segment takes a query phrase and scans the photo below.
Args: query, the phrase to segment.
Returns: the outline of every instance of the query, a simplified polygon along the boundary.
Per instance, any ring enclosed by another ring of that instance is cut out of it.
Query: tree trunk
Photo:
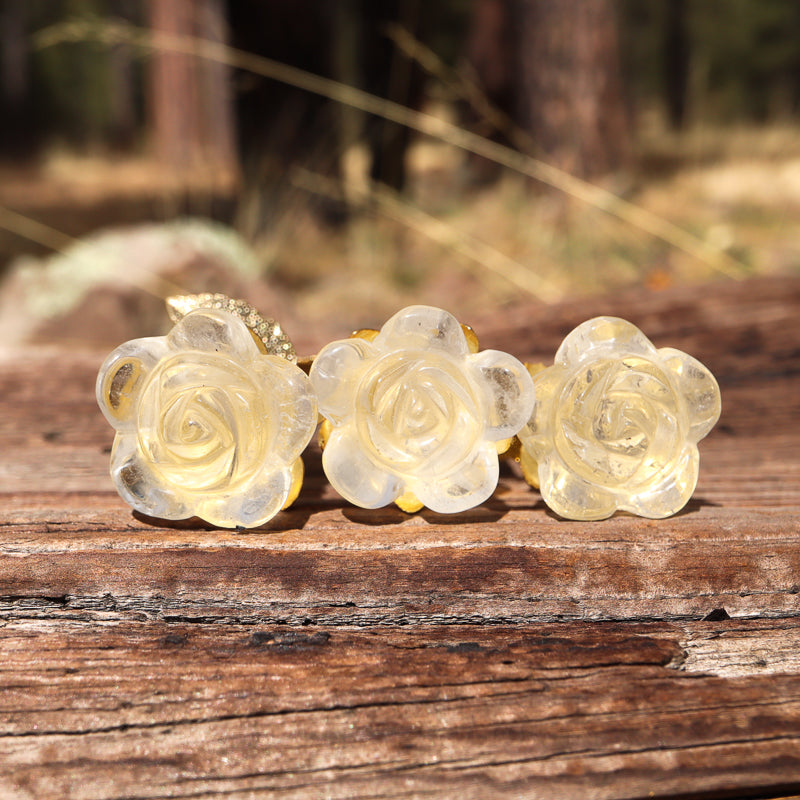
[[[6,154],[21,155],[30,153],[37,138],[30,133],[35,129],[30,100],[29,43],[27,32],[28,9],[25,4],[8,0],[0,3],[0,118],[4,119],[0,131],[0,145]]]
[[[197,157],[196,88],[193,60],[192,56],[156,48],[151,57],[150,84],[150,99],[152,119],[153,146],[158,158],[164,162],[177,167],[189,165]],[[151,26],[155,34],[166,34],[174,36],[190,36],[192,32],[191,4],[186,0],[151,0],[149,7]]]
[[[141,123],[137,110],[136,97],[136,77],[133,48],[128,43],[120,43],[113,46],[108,53],[109,82],[111,95],[110,99],[108,140],[112,147],[120,152],[129,151],[134,148],[137,136],[137,129]],[[112,0],[109,6],[109,12],[116,18],[135,25],[141,25],[143,21],[139,18],[138,9],[128,0]]]
[[[666,16],[664,32],[664,49],[663,54],[665,89],[668,119],[672,130],[682,129],[685,118],[689,64],[689,40],[687,28],[686,7],[684,0],[670,0],[666,4]]]
[[[206,160],[221,168],[232,168],[236,161],[234,107],[231,86],[231,70],[229,66],[215,61],[200,58],[197,62],[198,82],[200,91],[199,118],[203,152]],[[224,0],[195,0],[195,35],[201,39],[223,44],[227,41],[226,9]]]
[[[234,120],[228,66],[164,48],[156,50],[152,57],[150,76],[150,101],[154,150],[160,159],[178,168],[184,168],[201,163],[211,167],[233,167],[235,156]],[[150,0],[150,25],[155,33],[224,42],[226,28],[224,7],[221,0]]]
[[[386,26],[396,23],[408,31],[416,38],[422,38],[421,23],[421,0],[393,0],[389,2],[377,3],[372,0],[365,0],[362,4],[362,72],[366,90],[390,101],[412,109],[419,108],[422,99],[425,76],[419,65],[402,52],[386,35]],[[409,128],[381,118],[371,118],[365,128],[371,156],[370,178],[398,191],[403,190],[406,180],[406,155],[412,137]]]
[[[516,115],[520,125],[533,137],[542,158],[556,166],[580,177],[593,178],[619,169],[627,165],[630,155],[630,133],[621,82],[615,12],[612,0],[509,0],[517,64]]]
[[[474,0],[469,28],[466,39],[462,69],[467,78],[479,91],[490,108],[476,106],[472,98],[464,98],[459,112],[462,123],[480,135],[507,145],[513,143],[513,136],[508,124],[513,122],[515,102],[515,60],[513,56],[513,45],[515,41],[511,31],[509,0]],[[471,153],[468,157],[468,170],[470,178],[476,184],[490,184],[500,176],[501,168],[497,163]],[[505,123],[505,127],[497,124],[500,119]]]

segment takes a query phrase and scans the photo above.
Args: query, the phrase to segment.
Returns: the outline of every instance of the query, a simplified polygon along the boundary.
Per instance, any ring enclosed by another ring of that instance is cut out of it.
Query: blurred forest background
[[[115,282],[127,281],[158,295],[171,289],[241,291],[266,311],[296,321],[330,318],[349,328],[378,323],[405,302],[443,304],[465,318],[514,302],[547,302],[594,293],[800,270],[800,2],[789,0],[145,0],[0,0],[0,276],[4,276],[6,321],[27,304],[28,336],[46,335],[48,320],[77,311],[78,324],[57,329],[77,338],[91,323],[90,307],[99,309],[95,329],[112,338],[130,333],[107,322],[127,308],[143,327],[152,323],[144,306],[109,299]],[[89,294],[104,286],[106,301]]]

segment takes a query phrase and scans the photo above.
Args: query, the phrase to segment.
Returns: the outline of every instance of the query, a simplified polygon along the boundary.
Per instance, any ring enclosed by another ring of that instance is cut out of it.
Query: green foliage
[[[112,63],[116,52],[104,44],[92,42],[63,43],[56,47],[31,50],[29,57],[31,92],[35,100],[35,119],[45,138],[58,143],[66,143],[80,150],[108,144],[119,134],[117,127],[119,121],[115,114],[119,107],[121,89],[140,101],[141,89],[141,68],[134,58],[128,60],[130,85],[123,87],[115,85]],[[130,21],[140,22],[141,4],[136,0],[35,0],[26,7],[25,20],[28,34],[31,38],[37,31],[55,23],[74,19],[89,20],[112,20],[121,13]]]
[[[741,120],[763,121],[797,114],[800,109],[800,4],[794,0],[683,0],[683,22],[689,74],[686,90],[689,110],[695,120],[726,122]],[[666,19],[673,0],[619,0],[621,40],[627,82],[634,98],[641,103],[661,102],[670,78]]]
[[[100,139],[109,116],[110,96],[110,78],[107,66],[108,53],[106,48],[96,44],[71,44],[45,50],[38,56],[39,74],[59,130],[67,139],[95,141]],[[102,0],[66,0],[62,5],[65,16],[79,15],[85,18],[100,17],[104,11]]]
[[[707,94],[713,101],[711,111],[725,119],[744,116],[762,120],[772,116],[795,112],[800,81],[800,4],[787,0],[706,0],[692,3],[690,23],[696,48],[707,69]]]

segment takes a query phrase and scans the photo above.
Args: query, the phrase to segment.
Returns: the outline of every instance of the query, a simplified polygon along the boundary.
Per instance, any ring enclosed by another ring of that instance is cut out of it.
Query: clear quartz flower
[[[409,494],[434,511],[445,513],[464,511],[485,501],[496,488],[498,477],[498,442],[514,436],[530,415],[534,400],[533,382],[521,362],[506,353],[490,350],[472,353],[461,325],[449,312],[426,306],[412,306],[395,314],[371,341],[359,338],[336,341],[323,348],[314,361],[310,374],[322,413],[332,426],[323,454],[323,467],[330,483],[345,499],[364,508],[378,508]]]
[[[656,349],[637,327],[622,319],[601,316],[583,323],[568,335],[557,352],[554,365],[534,375],[537,399],[532,418],[518,435],[523,447],[522,461],[537,468],[540,491],[546,504],[561,517],[578,520],[606,519],[618,509],[651,518],[663,518],[678,512],[690,498],[697,483],[699,464],[697,442],[708,434],[720,416],[721,400],[718,384],[708,369],[691,356],[671,348]]]
[[[97,379],[97,397],[101,410],[116,431],[111,458],[111,476],[120,495],[135,509],[147,515],[168,519],[181,519],[196,516],[220,527],[255,527],[271,519],[287,502],[302,478],[301,453],[314,433],[317,417],[316,402],[308,379],[300,368],[281,357],[263,354],[243,321],[227,311],[205,308],[189,312],[166,336],[132,340],[120,346],[104,361]]]

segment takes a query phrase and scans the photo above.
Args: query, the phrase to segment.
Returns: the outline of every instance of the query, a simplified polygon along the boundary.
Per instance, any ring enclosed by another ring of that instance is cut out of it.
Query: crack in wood
[[[220,624],[236,625],[343,626],[371,627],[375,626],[470,625],[479,626],[500,624],[518,626],[541,622],[600,621],[639,623],[655,621],[678,622],[706,619],[710,621],[725,619],[792,619],[800,617],[800,612],[778,610],[733,617],[706,613],[663,612],[624,614],[588,612],[582,606],[589,601],[580,601],[580,608],[573,613],[532,612],[523,614],[457,613],[410,611],[401,606],[324,602],[293,608],[286,601],[274,604],[281,610],[271,612],[262,606],[232,608],[223,600],[209,598],[200,604],[204,608],[221,606],[218,612],[192,613],[193,603],[186,601],[179,603],[175,599],[155,601],[150,598],[113,597],[109,593],[98,597],[17,595],[0,597],[0,619],[59,619],[156,621],[177,625],[197,625]],[[327,613],[320,609],[320,604],[331,609],[352,609],[347,614]],[[742,596],[738,593],[719,593],[706,595],[717,600],[726,596]],[[687,595],[661,599],[666,600],[691,599]],[[386,613],[373,613],[382,607]],[[470,601],[487,600],[483,596]]]
[[[404,708],[410,706],[427,706],[439,704],[453,704],[470,701],[470,697],[444,697],[439,696],[432,698],[410,699],[344,704],[295,709],[283,709],[237,714],[178,719],[151,723],[127,723],[111,726],[73,730],[56,729],[50,730],[40,729],[16,732],[0,732],[0,742],[6,738],[31,738],[52,736],[79,737],[119,732],[124,733],[130,731],[172,729],[176,727],[212,724],[235,721],[321,714],[385,708]],[[497,685],[497,681],[484,680],[450,684],[412,685],[403,689],[424,688],[444,689],[453,688],[463,688],[478,685]],[[494,698],[498,698],[523,694],[522,692],[498,692],[487,696]],[[509,683],[530,681],[524,678],[516,679],[510,678],[503,681]]]

